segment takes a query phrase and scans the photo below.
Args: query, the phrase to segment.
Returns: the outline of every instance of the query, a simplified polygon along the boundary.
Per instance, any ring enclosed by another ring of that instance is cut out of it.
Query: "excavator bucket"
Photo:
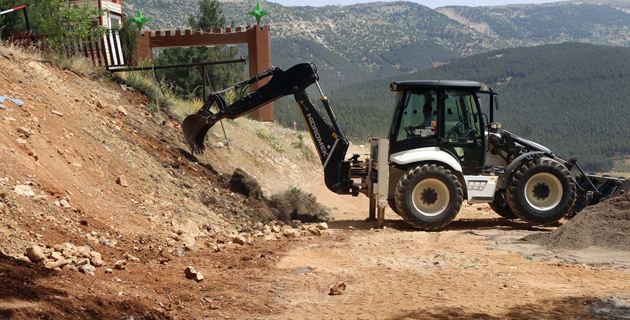
[[[203,106],[197,113],[187,116],[182,123],[182,129],[185,139],[193,154],[202,154],[205,148],[204,143],[207,132],[215,123],[227,116],[225,111],[226,107],[226,103],[220,95],[216,94],[211,94],[206,100]]]
[[[257,91],[258,95],[248,95],[242,96],[239,100],[228,106],[228,105],[221,95],[228,91],[245,87],[271,76],[275,73],[283,74],[282,70],[276,67],[272,67],[248,79],[230,87],[210,94],[206,99],[201,109],[195,114],[187,116],[182,123],[182,129],[185,139],[193,154],[199,154],[203,153],[205,148],[204,143],[206,134],[211,127],[219,121],[226,118],[233,119],[244,115],[284,95],[288,94],[281,90],[277,89],[277,85],[266,84],[268,90],[263,92]],[[276,90],[276,96],[271,96],[269,90]],[[302,66],[312,66],[309,64],[303,64]],[[308,77],[312,81],[317,78]],[[293,85],[288,88],[293,89]]]
[[[281,97],[303,91],[307,87],[317,81],[318,77],[315,65],[308,63],[303,63],[292,67],[286,71],[276,67],[272,67],[248,79],[238,83],[230,87],[210,94],[199,111],[185,118],[182,124],[182,130],[185,138],[193,154],[203,153],[205,136],[210,128],[217,122],[223,119],[235,119],[245,115]],[[237,94],[240,98],[228,105],[221,95],[226,92],[240,88],[247,89],[251,85],[271,76],[274,76],[265,84],[247,94],[242,90]]]
[[[182,129],[185,139],[191,150],[192,154],[202,154],[205,148],[204,145],[205,137],[208,131],[217,121],[210,121],[208,118],[204,117],[203,113],[198,113],[187,116],[182,123]]]

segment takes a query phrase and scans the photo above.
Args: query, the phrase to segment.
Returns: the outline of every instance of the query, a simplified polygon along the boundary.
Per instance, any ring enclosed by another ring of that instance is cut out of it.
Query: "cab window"
[[[414,91],[407,91],[403,93],[398,102],[399,104],[395,135],[395,141],[401,141],[409,139],[435,139],[437,120],[437,102],[435,90],[416,90]]]

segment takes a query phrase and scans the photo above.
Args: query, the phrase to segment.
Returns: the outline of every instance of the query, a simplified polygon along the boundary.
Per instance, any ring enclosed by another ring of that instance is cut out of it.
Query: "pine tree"
[[[156,60],[156,65],[165,65],[230,60],[234,59],[238,53],[238,48],[233,46],[215,46],[209,47],[171,48],[159,54]],[[203,76],[203,67],[176,68],[160,71],[160,76],[164,79],[175,84],[177,93],[183,96],[202,96]],[[189,27],[194,30],[212,28],[210,29],[223,28],[226,24],[226,19],[220,8],[218,0],[200,0],[198,15],[191,14],[188,21]],[[242,64],[220,64],[206,67],[211,87],[210,90],[218,90],[228,87],[244,79],[244,70]]]
[[[199,12],[197,15],[191,14],[188,19],[188,23],[192,30],[198,29],[217,28],[224,27],[226,23],[226,19],[219,7],[219,4],[217,0],[201,0],[199,4]]]

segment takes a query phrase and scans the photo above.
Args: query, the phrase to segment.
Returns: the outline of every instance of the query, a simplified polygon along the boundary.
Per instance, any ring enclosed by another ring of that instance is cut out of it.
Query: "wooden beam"
[[[224,45],[243,44],[248,44],[248,37],[247,32],[224,32],[220,28],[214,32],[207,32],[210,30],[197,30],[194,32],[190,30],[184,30],[184,32],[177,30],[173,33],[170,29],[164,32],[158,31],[150,35],[150,48],[157,48],[181,47],[200,46]],[[230,27],[228,31],[232,31]]]

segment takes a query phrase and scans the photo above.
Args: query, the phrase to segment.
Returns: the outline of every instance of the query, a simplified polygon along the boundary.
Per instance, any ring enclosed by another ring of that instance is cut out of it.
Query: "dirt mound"
[[[241,193],[247,197],[259,200],[263,200],[263,192],[257,180],[251,176],[241,168],[237,168],[234,172],[230,180],[230,189],[235,192]]]
[[[549,233],[542,233],[526,237],[521,240],[524,242],[538,244],[550,249],[564,249],[575,250],[593,246],[630,251],[630,194],[625,195],[613,198],[593,206],[586,208],[570,221],[557,229]]]
[[[243,212],[249,212],[249,220],[253,222],[260,222],[267,223],[271,221],[276,220],[288,223],[294,220],[299,220],[304,223],[315,222],[324,222],[330,220],[330,215],[327,209],[317,201],[316,197],[312,194],[303,192],[299,188],[292,187],[284,191],[273,195],[270,200],[265,197],[261,187],[257,180],[251,175],[241,168],[236,168],[229,181],[229,187],[231,191],[235,192],[247,197],[245,206],[255,210],[248,210],[244,208]]]
[[[271,199],[271,205],[279,210],[279,217],[281,221],[294,220],[299,220],[305,223],[308,222],[322,222],[330,220],[330,215],[327,209],[318,202],[315,196],[309,193],[303,193],[300,189],[293,187],[283,192],[273,195]]]

